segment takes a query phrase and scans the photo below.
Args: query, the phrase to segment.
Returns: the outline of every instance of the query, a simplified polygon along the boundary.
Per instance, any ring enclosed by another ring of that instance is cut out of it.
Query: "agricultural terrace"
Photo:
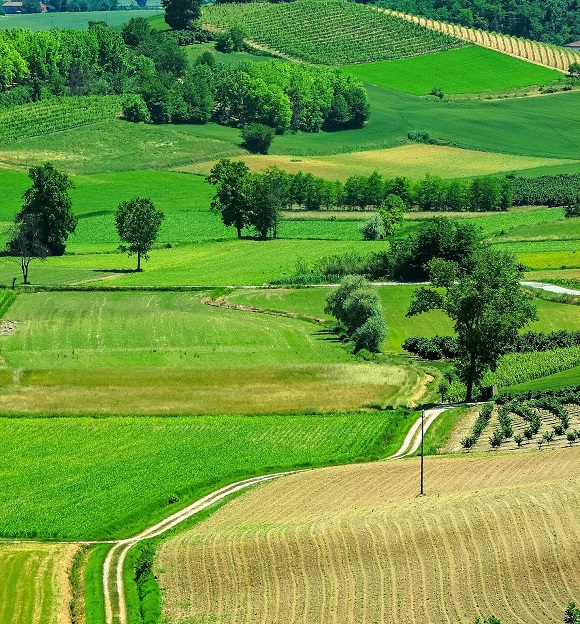
[[[42,624],[68,621],[71,596],[69,574],[75,554],[79,547],[75,545],[31,543],[0,543],[0,568],[2,572],[2,582],[0,586],[0,624],[13,624],[17,622],[25,622],[29,624]]]
[[[298,0],[292,3],[270,4],[266,3],[213,5],[204,7],[202,18],[203,22],[222,29],[238,26],[242,27],[249,39],[286,55],[316,64],[337,65],[367,62],[420,55],[465,45],[459,40],[417,25],[400,18],[375,11],[369,7],[339,0]]]
[[[396,16],[422,26],[474,44],[488,48],[540,65],[556,69],[562,72],[567,72],[570,64],[579,61],[580,57],[579,53],[571,49],[546,43],[528,40],[501,33],[495,33],[439,21],[385,9],[383,11],[389,15]]]
[[[342,67],[345,71],[361,80],[381,87],[415,95],[429,95],[435,86],[447,94],[484,93],[546,84],[561,77],[559,72],[508,56],[494,50],[472,45],[457,49],[442,51],[410,58],[376,62]]]
[[[570,597],[580,593],[580,574],[577,563],[580,552],[580,504],[578,468],[580,453],[580,447],[559,451],[491,457],[429,459],[426,469],[426,498],[417,497],[419,460],[331,468],[285,477],[260,487],[217,511],[210,519],[160,545],[154,568],[162,586],[164,615],[169,623],[207,617],[218,623],[319,623],[333,621],[360,623],[472,621],[474,614],[494,614],[508,623],[528,624],[560,621]]]
[[[127,537],[151,525],[211,491],[242,478],[287,469],[384,457],[397,449],[417,415],[407,410],[390,410],[346,414],[269,416],[226,416],[155,418],[0,418],[0,440],[5,451],[0,498],[0,536],[77,539]],[[49,457],[50,461],[39,462],[38,457]]]
[[[400,404],[420,391],[426,377],[418,365],[400,362],[377,364],[359,361],[347,352],[324,324],[310,320],[218,308],[205,304],[203,293],[182,293],[56,292],[19,295],[4,317],[18,322],[15,333],[1,337],[4,366],[1,379],[4,389],[0,396],[1,413],[64,414],[188,414],[328,412]]]

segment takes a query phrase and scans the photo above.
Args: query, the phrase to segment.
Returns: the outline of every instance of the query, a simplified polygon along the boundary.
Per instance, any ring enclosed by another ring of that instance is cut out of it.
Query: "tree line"
[[[577,0],[512,0],[454,0],[450,1],[434,0],[377,0],[376,4],[383,7],[471,27],[561,45],[580,38],[580,24],[578,20],[579,7]]]

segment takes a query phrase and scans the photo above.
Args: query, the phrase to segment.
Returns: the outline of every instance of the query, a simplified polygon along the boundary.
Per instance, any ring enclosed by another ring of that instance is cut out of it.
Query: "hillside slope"
[[[426,468],[426,497],[418,498],[418,460],[334,468],[299,474],[270,483],[220,509],[209,520],[163,544],[156,560],[164,594],[164,610],[169,622],[204,621],[219,623],[318,624],[332,622],[365,624],[386,622],[433,624],[473,621],[473,616],[494,614],[509,624],[560,623],[567,601],[580,595],[580,572],[577,563],[580,552],[580,448],[510,456],[429,459]]]

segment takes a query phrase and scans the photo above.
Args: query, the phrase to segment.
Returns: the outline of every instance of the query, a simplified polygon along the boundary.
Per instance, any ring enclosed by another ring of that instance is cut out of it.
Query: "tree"
[[[192,28],[195,21],[199,19],[201,15],[201,0],[162,0],[162,5],[165,10],[165,21],[172,29],[179,30],[187,30]]]
[[[211,209],[221,212],[222,222],[227,226],[235,225],[237,231],[238,239],[242,237],[242,228],[249,224],[250,205],[249,200],[249,169],[243,161],[231,161],[227,159],[220,159],[211,170],[207,182],[217,187],[216,192],[211,202]]]
[[[265,240],[270,234],[271,238],[277,238],[277,229],[280,218],[280,212],[287,203],[289,186],[288,175],[277,167],[273,166],[265,170],[264,174],[255,174],[250,177],[248,194],[249,208],[248,223],[254,227],[257,237]]]
[[[373,213],[359,228],[363,236],[364,240],[377,240],[385,238],[385,232],[383,220],[379,213]]]
[[[15,223],[12,233],[11,239],[7,245],[7,252],[11,255],[18,256],[23,276],[23,283],[28,284],[29,265],[33,258],[44,260],[47,255],[47,249],[41,240],[41,227],[38,215],[30,214],[26,214],[19,222]]]
[[[459,348],[458,365],[460,376],[467,386],[466,401],[472,401],[474,387],[480,381],[487,370],[495,370],[500,357],[516,340],[519,329],[536,318],[536,310],[529,295],[523,291],[519,283],[521,272],[515,258],[509,253],[483,249],[473,254],[473,265],[469,270],[462,272],[458,263],[439,259],[433,260],[428,264],[432,287],[422,287],[416,290],[407,313],[409,317],[438,308],[443,311],[453,320]]]
[[[152,201],[148,198],[136,197],[129,201],[122,202],[116,211],[115,220],[117,231],[121,240],[129,244],[128,255],[137,254],[137,266],[136,271],[141,271],[141,258],[148,259],[148,253],[157,237],[164,215],[160,210],[156,209]]]
[[[385,235],[390,236],[394,235],[396,229],[403,220],[405,205],[401,198],[393,194],[389,194],[379,207],[378,212],[382,219]]]
[[[68,192],[74,186],[66,174],[57,170],[51,163],[47,162],[41,166],[33,167],[29,170],[29,176],[34,184],[24,193],[24,202],[22,208],[15,218],[15,223],[18,224],[29,216],[34,214],[38,223],[38,241],[46,248],[48,255],[60,256],[65,252],[65,243],[70,233],[75,231],[77,219],[71,212],[72,202]]]
[[[571,77],[576,78],[580,78],[580,63],[578,62],[574,62],[569,65],[568,72]]]
[[[567,606],[563,620],[564,624],[580,624],[580,609],[577,608],[574,602],[570,602]]]
[[[261,154],[267,154],[268,152],[274,137],[274,129],[262,123],[252,123],[243,127],[241,134],[243,141],[243,146],[251,152]]]

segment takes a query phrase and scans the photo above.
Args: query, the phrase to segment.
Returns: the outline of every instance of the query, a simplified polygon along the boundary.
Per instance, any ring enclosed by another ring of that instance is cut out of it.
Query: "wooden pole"
[[[421,415],[421,454],[420,475],[420,496],[424,496],[424,410],[422,410]]]

